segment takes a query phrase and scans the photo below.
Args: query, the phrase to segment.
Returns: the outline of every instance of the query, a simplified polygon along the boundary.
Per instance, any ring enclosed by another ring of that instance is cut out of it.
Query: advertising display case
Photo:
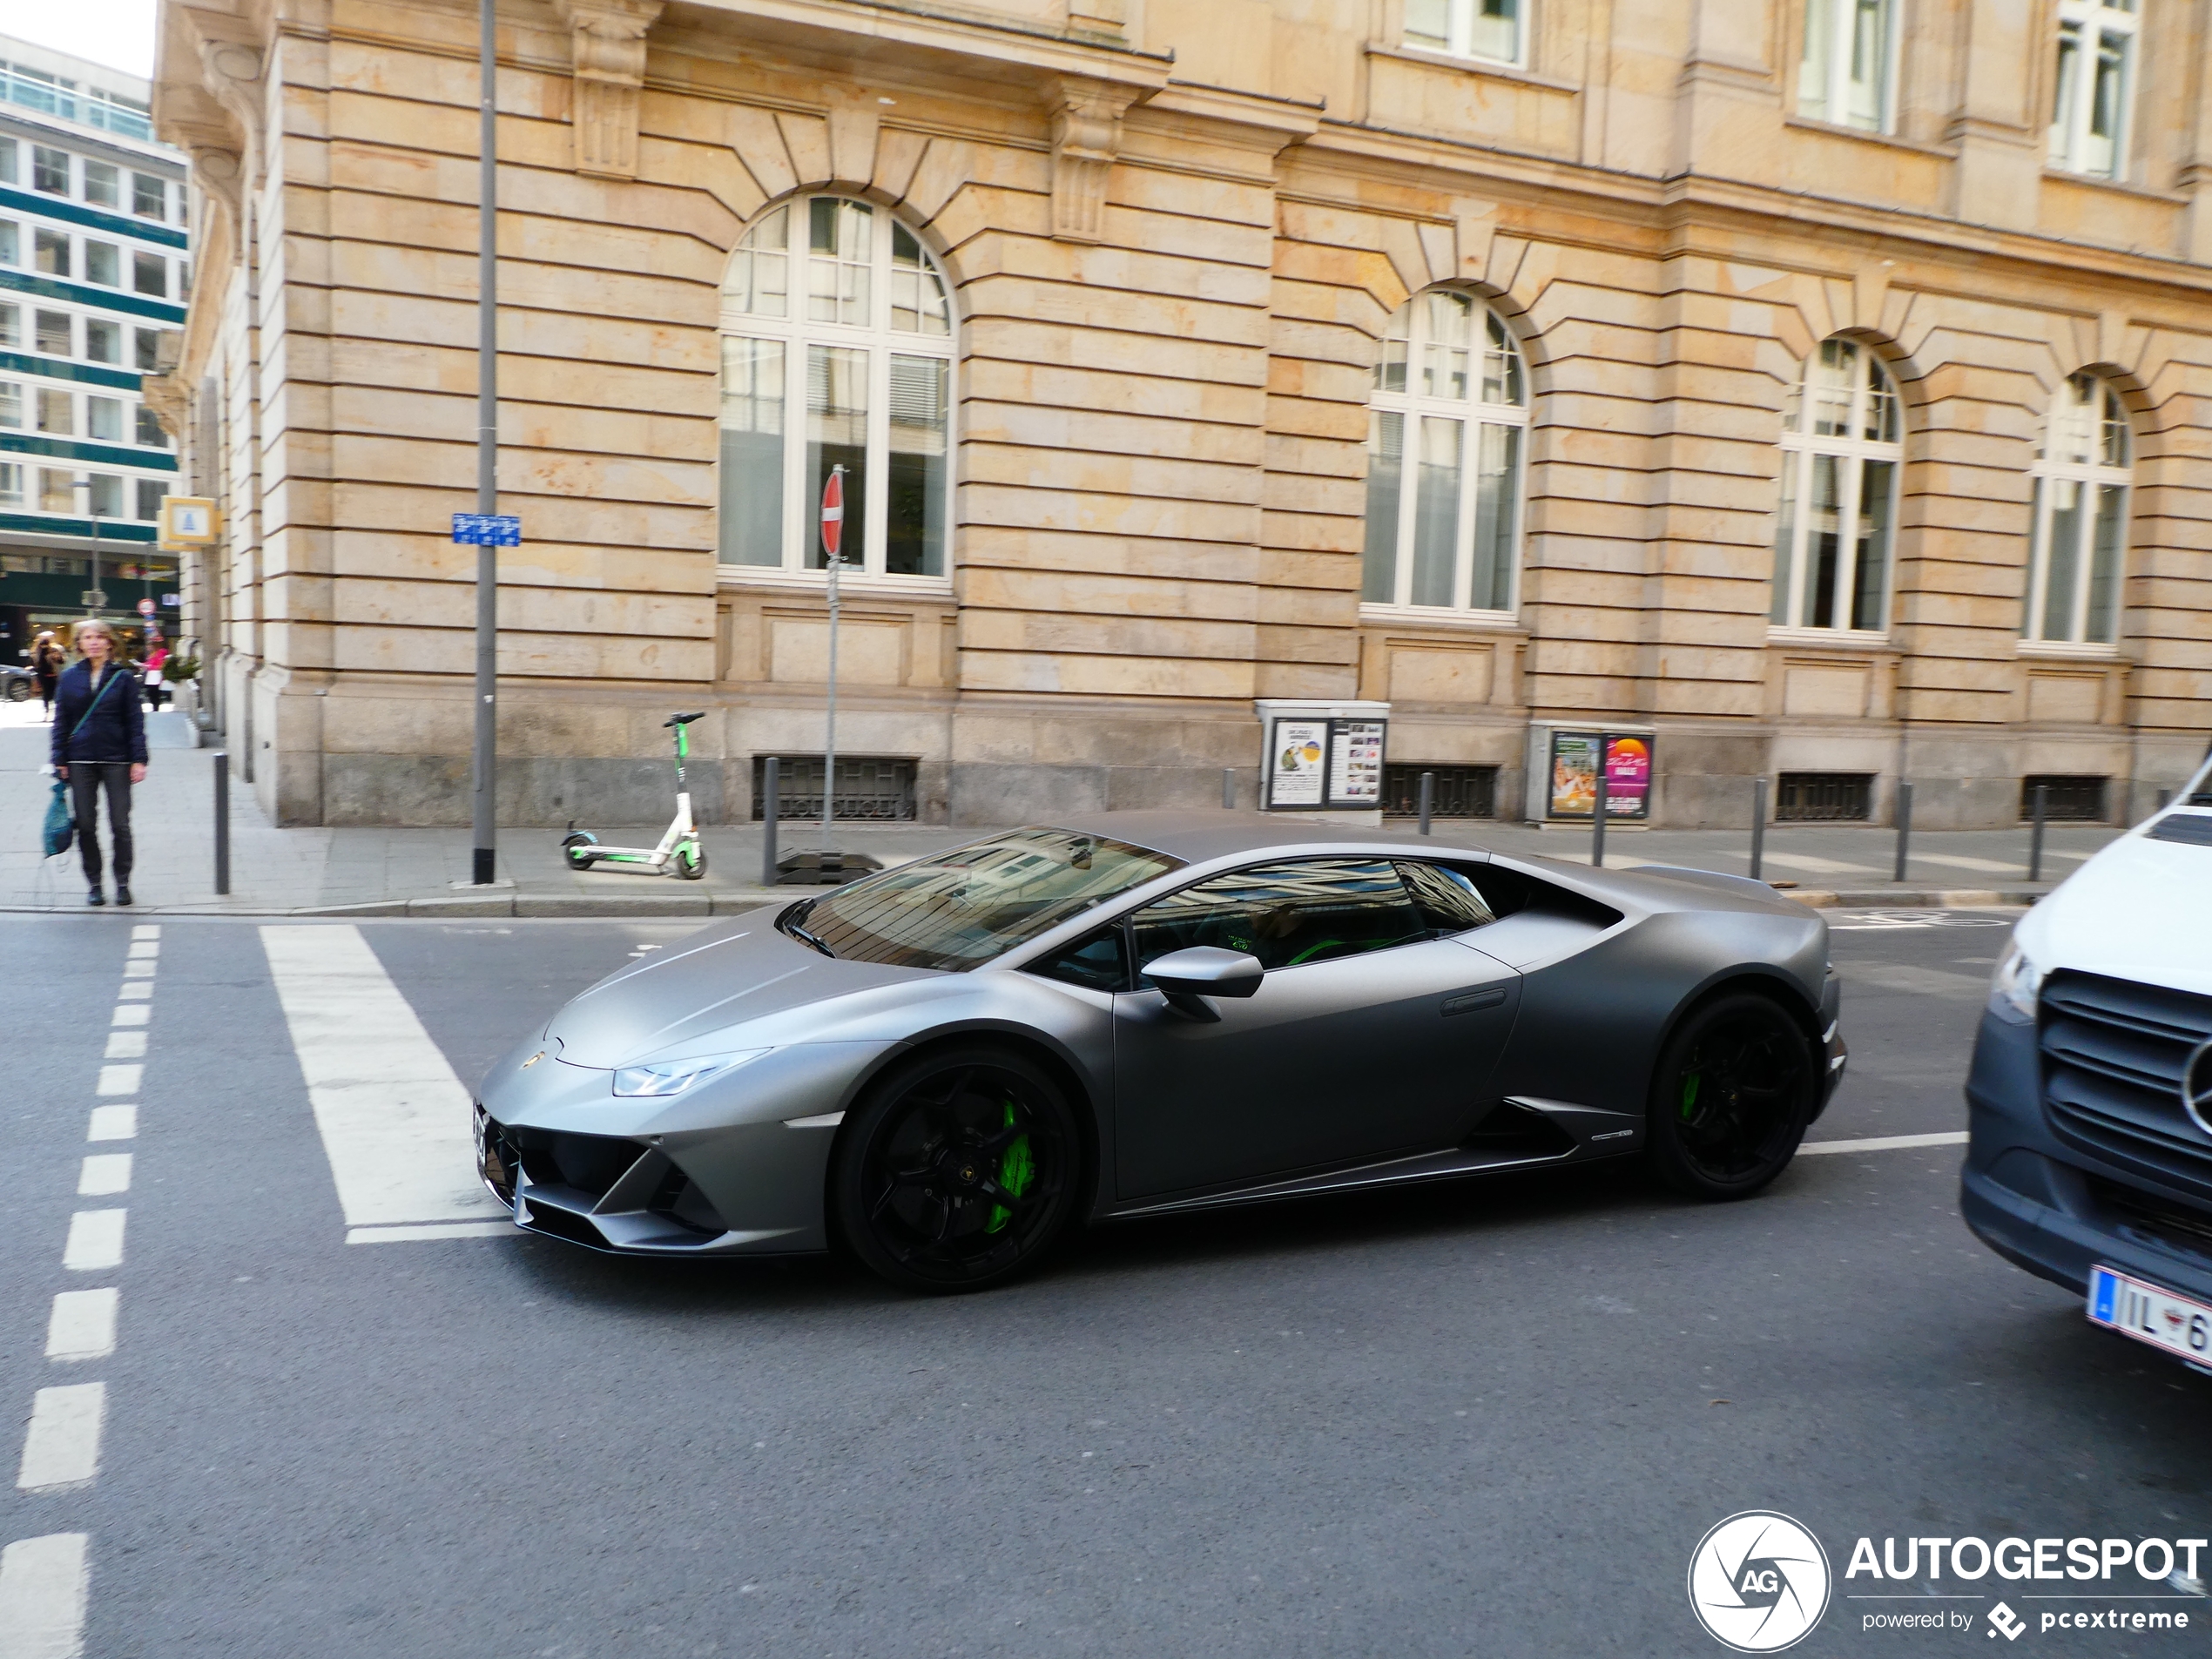
[[[1380,816],[1389,705],[1379,702],[1344,703],[1284,699],[1261,701],[1258,705],[1263,732],[1260,804],[1264,810]]]
[[[1542,817],[1548,820],[1589,821],[1595,815],[1599,770],[1603,767],[1607,787],[1608,823],[1642,823],[1650,819],[1656,779],[1656,742],[1651,731],[1548,728],[1539,732],[1544,745],[1534,775],[1543,779]]]

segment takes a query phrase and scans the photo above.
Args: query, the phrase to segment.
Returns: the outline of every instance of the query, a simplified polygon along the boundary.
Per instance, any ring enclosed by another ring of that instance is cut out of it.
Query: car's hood
[[[802,1008],[813,1011],[835,1000],[945,977],[933,972],[833,959],[775,930],[773,908],[765,908],[717,925],[618,971],[577,995],[553,1017],[545,1035],[557,1042],[557,1058],[572,1064],[604,1068],[704,1051],[714,1038],[737,1026],[751,1027],[739,1047],[791,1040],[790,1022],[770,1017]]]
[[[2108,845],[2027,914],[2017,929],[2018,943],[2031,961],[2044,970],[2068,968],[2212,995],[2212,846],[2148,839],[2139,829]]]

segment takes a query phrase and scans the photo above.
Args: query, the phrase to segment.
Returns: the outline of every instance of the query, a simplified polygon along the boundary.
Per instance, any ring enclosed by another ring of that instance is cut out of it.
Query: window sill
[[[1794,114],[1784,117],[1784,126],[1833,137],[1838,137],[1919,153],[1947,161],[1957,158],[1956,146],[1912,140],[1893,132],[1869,130],[1810,117]]]
[[[1459,56],[1420,47],[1371,44],[1366,49],[1367,57],[1387,58],[1494,77],[1501,79],[1570,93],[1581,93],[1581,84],[1541,74],[1520,64],[1502,60]]]
[[[1386,604],[1362,601],[1358,610],[1361,624],[1434,627],[1459,631],[1495,633],[1520,633],[1525,631],[1517,613],[1510,611],[1461,610],[1451,608]]]
[[[2194,199],[2188,193],[2161,190],[2118,179],[2078,172],[2047,165],[2042,174],[2046,179],[2111,192],[2162,205],[2186,206]]]
[[[2018,642],[2016,653],[2019,658],[2112,663],[2121,661],[2121,653],[2116,644],[2104,642],[2075,642],[2023,639]]]
[[[1769,624],[1768,644],[1792,648],[1811,648],[1857,652],[1884,651],[1892,648],[1886,632],[1804,627],[1785,627]]]
[[[840,596],[895,597],[951,600],[955,596],[950,577],[861,573],[848,570],[840,574]],[[722,563],[717,565],[718,587],[772,589],[792,592],[826,593],[826,572]]]

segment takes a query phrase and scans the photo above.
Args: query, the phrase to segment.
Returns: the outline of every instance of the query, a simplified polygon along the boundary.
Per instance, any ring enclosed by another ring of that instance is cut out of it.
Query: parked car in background
[[[2208,763],[2173,805],[2106,847],[2023,918],[1996,973],[1967,1082],[1971,1141],[1962,1181],[1963,1213],[1974,1232],[2001,1256],[2086,1298],[2088,1318],[2212,1374],[2212,763]]]
[[[0,700],[10,702],[27,701],[37,694],[35,676],[27,669],[7,664],[0,664]]]

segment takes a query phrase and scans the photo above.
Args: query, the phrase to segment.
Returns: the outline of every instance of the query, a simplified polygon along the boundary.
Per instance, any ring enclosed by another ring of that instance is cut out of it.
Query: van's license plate
[[[2087,1313],[2092,1321],[2181,1357],[2202,1363],[2212,1357],[2212,1307],[2101,1265],[2091,1268]]]

